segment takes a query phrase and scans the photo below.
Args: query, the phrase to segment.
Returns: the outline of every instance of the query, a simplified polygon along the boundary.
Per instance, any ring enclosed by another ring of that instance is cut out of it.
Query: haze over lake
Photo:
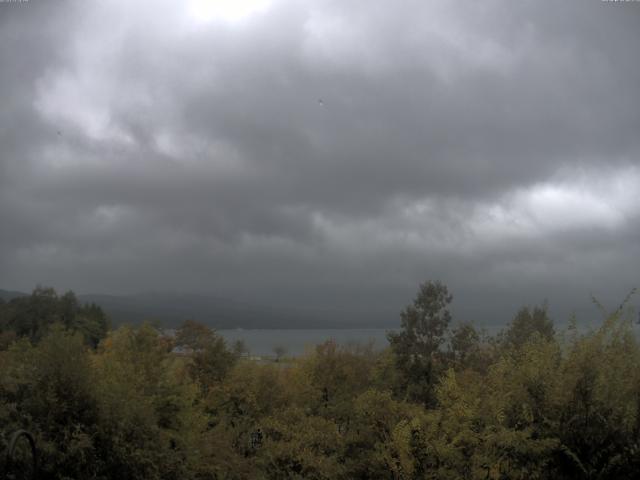
[[[365,345],[373,342],[374,349],[381,349],[388,346],[386,335],[388,329],[265,329],[256,330],[252,329],[247,330],[241,329],[217,330],[230,345],[239,340],[244,341],[251,355],[273,355],[274,347],[284,347],[288,355],[300,355],[319,344],[329,340],[333,340],[342,345],[355,344]]]

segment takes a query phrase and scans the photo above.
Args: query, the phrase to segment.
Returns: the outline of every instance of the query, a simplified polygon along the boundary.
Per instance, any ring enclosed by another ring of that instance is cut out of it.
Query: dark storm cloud
[[[461,314],[487,320],[508,314],[495,303],[537,302],[547,297],[563,316],[572,302],[585,300],[590,291],[620,296],[637,281],[640,178],[640,68],[635,52],[639,39],[640,5],[605,2],[406,2],[306,2],[238,2],[34,2],[0,5],[0,145],[0,268],[0,285],[26,289],[38,281],[83,291],[125,292],[155,289],[213,291],[276,302],[360,310],[371,315],[393,315],[424,278],[442,278],[459,294]]]

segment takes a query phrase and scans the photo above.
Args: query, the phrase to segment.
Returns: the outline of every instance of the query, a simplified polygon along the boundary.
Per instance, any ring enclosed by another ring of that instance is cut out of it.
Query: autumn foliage
[[[330,340],[301,357],[271,362],[255,362],[229,349],[219,335],[197,322],[185,322],[175,336],[168,336],[149,324],[106,331],[99,307],[81,307],[68,296],[59,297],[50,290],[37,290],[31,298],[0,304],[0,431],[7,432],[23,427],[34,434],[41,458],[41,477],[55,479],[591,479],[632,479],[640,469],[640,349],[624,307],[614,311],[595,331],[583,332],[574,325],[557,332],[543,307],[523,308],[500,335],[491,337],[464,323],[454,323],[448,308],[453,299],[444,285],[433,281],[422,284],[414,302],[401,313],[401,330],[389,334],[390,346],[381,352],[369,346],[341,346]]]

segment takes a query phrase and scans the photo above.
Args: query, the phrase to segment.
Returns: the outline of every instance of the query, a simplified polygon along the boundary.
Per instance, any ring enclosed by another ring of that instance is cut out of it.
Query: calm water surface
[[[274,348],[280,346],[285,348],[287,355],[300,355],[329,339],[335,340],[338,344],[345,345],[351,343],[365,344],[372,341],[375,349],[385,349],[388,345],[386,334],[390,331],[395,331],[399,329],[367,328],[363,329],[223,329],[218,331],[226,340],[230,346],[237,340],[243,340],[252,355],[266,356],[274,354]],[[496,335],[505,325],[492,325],[482,327],[476,326],[476,328],[484,330],[488,335]],[[598,324],[580,326],[579,330],[583,333],[598,328]],[[556,325],[556,333],[561,332],[567,325]],[[634,329],[640,339],[640,326],[635,325]]]
[[[238,340],[243,340],[252,355],[273,355],[273,349],[278,346],[284,347],[289,355],[302,355],[307,349],[311,349],[316,345],[331,339],[342,345],[353,343],[365,344],[374,341],[374,348],[383,349],[388,345],[386,334],[390,329],[375,329],[247,329],[217,330],[226,340],[230,344]]]

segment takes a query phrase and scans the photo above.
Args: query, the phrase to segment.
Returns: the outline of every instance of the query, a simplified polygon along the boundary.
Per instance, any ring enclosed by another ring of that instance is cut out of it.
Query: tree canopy
[[[31,297],[0,304],[3,343],[0,354],[0,451],[6,444],[8,432],[24,428],[34,435],[39,453],[41,478],[52,479],[307,479],[635,479],[640,468],[640,349],[633,328],[633,318],[621,308],[610,314],[598,329],[583,333],[573,326],[557,333],[545,308],[522,308],[502,333],[493,338],[477,331],[471,323],[454,323],[448,309],[453,298],[442,283],[428,282],[420,286],[416,299],[401,314],[401,331],[389,334],[390,347],[379,351],[368,345],[342,345],[328,340],[301,356],[261,362],[239,355],[240,348],[230,348],[212,328],[189,320],[172,336],[151,325],[122,326],[103,335],[97,344],[81,320],[83,310],[72,293],[59,296],[49,289],[37,289]],[[102,318],[94,305],[93,318]]]

